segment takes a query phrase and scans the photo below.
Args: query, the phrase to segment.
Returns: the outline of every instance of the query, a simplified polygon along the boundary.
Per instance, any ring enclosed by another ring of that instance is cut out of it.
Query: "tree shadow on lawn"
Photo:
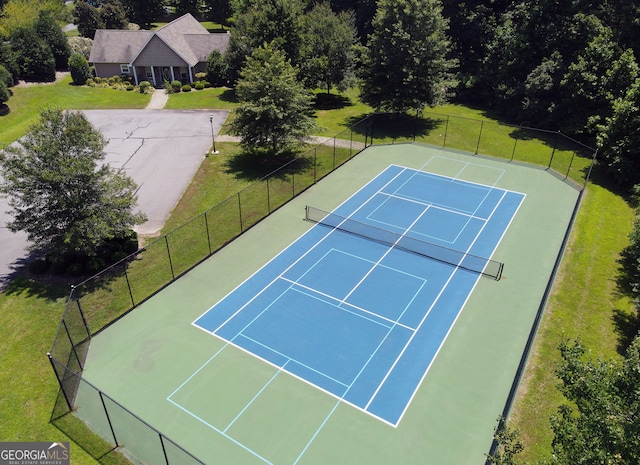
[[[224,102],[231,103],[238,103],[238,100],[234,90],[232,89],[225,89],[220,95],[218,98],[222,101]]]
[[[441,125],[444,120],[442,119],[404,114],[392,114],[388,113],[376,114],[370,114],[367,113],[351,117],[346,120],[346,125],[352,128],[354,132],[363,135],[373,135],[373,139],[393,139],[414,140],[426,136]]]
[[[352,101],[348,97],[337,94],[329,94],[325,92],[323,93],[319,93],[315,95],[315,100],[313,106],[315,110],[335,110],[342,109],[349,106],[353,106]]]
[[[258,181],[268,177],[274,177],[280,179],[286,179],[291,175],[299,174],[307,171],[313,168],[313,160],[304,157],[300,157],[298,152],[291,151],[276,155],[266,152],[250,152],[244,151],[229,160],[226,164],[226,172],[235,176],[237,179],[249,181]]]

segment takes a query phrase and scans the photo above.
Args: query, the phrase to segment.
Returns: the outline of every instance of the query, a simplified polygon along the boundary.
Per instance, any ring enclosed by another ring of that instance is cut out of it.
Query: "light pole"
[[[214,116],[213,114],[209,114],[209,118],[211,129],[213,145],[213,149],[211,153],[212,154],[216,154],[220,153],[216,150],[215,139],[215,135],[213,127],[213,122]]]

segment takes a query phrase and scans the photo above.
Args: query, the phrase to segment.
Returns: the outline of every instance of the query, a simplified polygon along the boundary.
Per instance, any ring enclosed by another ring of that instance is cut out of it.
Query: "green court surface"
[[[544,170],[413,144],[373,145],[116,323],[92,339],[83,377],[207,464],[398,464],[479,465],[485,462],[498,416],[503,411],[523,350],[579,194],[577,190]],[[524,201],[492,258],[506,263],[501,281],[481,277],[397,428],[391,426],[258,359],[190,324],[313,226],[303,220],[305,204],[331,211],[392,163],[416,169],[428,163],[429,172],[454,177],[466,166],[461,179],[481,183],[495,180],[491,168],[505,170],[496,187],[527,194]],[[77,415],[108,437],[108,424],[98,424],[92,412],[100,408],[98,396],[81,385],[77,399]],[[135,453],[136,448],[156,448],[151,454],[162,455],[161,446],[129,443],[123,446]]]

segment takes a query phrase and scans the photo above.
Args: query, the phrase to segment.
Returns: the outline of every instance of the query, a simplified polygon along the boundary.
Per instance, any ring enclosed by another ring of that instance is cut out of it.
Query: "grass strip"
[[[628,243],[628,237],[634,217],[633,209],[620,197],[595,180],[587,189],[552,295],[548,304],[509,420],[511,427],[520,431],[525,447],[520,459],[532,462],[549,457],[551,450],[552,433],[549,420],[563,401],[563,397],[557,389],[555,370],[560,361],[558,347],[563,340],[572,340],[579,338],[594,358],[606,358],[619,357],[625,343],[626,323],[633,320],[635,310],[632,299],[620,291],[617,280],[620,269],[619,261],[621,252]]]

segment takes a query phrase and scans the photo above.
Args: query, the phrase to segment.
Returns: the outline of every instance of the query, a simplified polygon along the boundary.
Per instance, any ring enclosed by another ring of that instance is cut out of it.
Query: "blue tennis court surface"
[[[474,272],[318,223],[261,269],[195,321],[195,325],[391,425],[397,425],[481,275]],[[391,165],[333,212],[338,215],[372,226],[478,256],[490,258],[524,199],[524,194]],[[495,169],[495,186],[503,171]]]

